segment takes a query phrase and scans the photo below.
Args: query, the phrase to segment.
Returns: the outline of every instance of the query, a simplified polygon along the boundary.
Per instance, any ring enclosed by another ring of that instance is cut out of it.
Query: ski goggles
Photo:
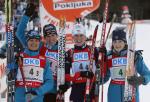
[[[46,32],[45,30],[44,36],[51,35],[49,34],[53,34],[57,35],[57,32],[54,30],[47,30]]]
[[[39,34],[39,32],[32,30],[30,30],[27,34],[27,41],[30,39],[40,39],[41,37]]]
[[[50,24],[46,25],[45,25],[43,29],[43,32],[44,36],[51,35],[49,34],[53,34],[57,35],[56,27],[54,25]]]

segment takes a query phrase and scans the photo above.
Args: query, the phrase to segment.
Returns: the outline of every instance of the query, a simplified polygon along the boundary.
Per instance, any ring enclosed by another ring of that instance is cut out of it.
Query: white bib
[[[38,82],[43,83],[43,75],[44,71],[43,73],[44,69],[43,68],[32,66],[24,66],[23,69],[25,80],[26,81]],[[18,70],[17,79],[18,81],[22,81],[22,76],[20,71],[20,67]]]
[[[58,61],[51,59],[50,62],[50,67],[52,71],[53,76],[56,76],[57,74],[58,62]]]
[[[89,63],[91,62],[88,61],[82,61],[78,62],[73,62],[72,65],[72,74],[75,74],[76,72],[83,71],[87,71],[89,67]],[[93,70],[92,70],[95,74],[96,64],[95,66],[95,61],[93,61]]]
[[[125,79],[125,72],[126,66],[117,66],[119,67],[114,67],[110,68],[111,77],[113,80],[120,81],[124,81]]]

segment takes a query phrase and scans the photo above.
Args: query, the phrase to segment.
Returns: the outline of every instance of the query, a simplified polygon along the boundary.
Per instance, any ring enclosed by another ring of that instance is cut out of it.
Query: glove
[[[63,93],[65,93],[69,87],[69,85],[67,85],[66,83],[62,85],[59,85],[59,91]]]
[[[104,47],[100,47],[99,50],[99,52],[106,54],[107,54],[107,50],[105,46]]]
[[[31,16],[29,21],[33,20],[33,19],[38,17],[38,13],[39,12],[35,11],[32,16]]]
[[[32,3],[29,3],[29,5],[28,3],[25,11],[25,15],[30,17],[33,16],[34,12],[35,14],[35,10],[36,6]]]
[[[80,74],[81,77],[92,78],[93,78],[94,75],[93,72],[89,71],[81,71]]]
[[[134,86],[138,86],[142,84],[143,82],[144,84],[144,77],[142,76],[132,76],[127,79],[129,84]]]
[[[2,59],[6,58],[6,50],[2,48],[0,48],[0,58]]]
[[[103,53],[104,55],[104,61],[106,61],[107,57],[107,50],[105,46],[99,48],[99,52]]]
[[[74,76],[73,77],[72,81],[76,81],[77,79],[81,77],[80,74],[80,72],[76,72]]]
[[[37,93],[34,91],[30,91],[26,93],[26,98],[27,102],[28,102],[32,101],[36,96],[37,98]]]
[[[19,55],[21,54],[16,54],[15,57],[16,62],[18,62],[20,57],[21,57],[21,59],[23,58]]]
[[[6,58],[6,55],[4,54],[0,54],[0,58],[2,59]]]
[[[104,47],[100,47],[99,50],[100,53],[105,53],[103,54],[107,55],[107,50],[105,46]]]

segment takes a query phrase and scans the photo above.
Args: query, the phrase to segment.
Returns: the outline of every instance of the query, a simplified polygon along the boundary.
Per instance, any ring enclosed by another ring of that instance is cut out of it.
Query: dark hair
[[[55,26],[52,24],[48,24],[44,26],[43,29],[43,33],[44,37],[45,37],[50,34],[54,34],[57,35],[57,31]]]

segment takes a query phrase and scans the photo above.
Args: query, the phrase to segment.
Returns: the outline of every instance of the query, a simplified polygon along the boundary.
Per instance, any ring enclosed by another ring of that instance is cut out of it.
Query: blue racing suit
[[[107,82],[111,77],[111,79],[108,90],[108,102],[123,102],[124,95],[125,77],[125,69],[124,69],[127,63],[127,50],[123,50],[118,54],[116,54],[112,51],[109,52],[107,56],[107,69],[106,74],[104,80],[104,82]],[[135,68],[137,72],[139,75],[144,77],[144,82],[141,84],[145,85],[149,83],[148,82],[150,81],[150,70],[149,72],[148,68],[145,64],[141,55],[137,54],[136,57],[135,64]],[[136,90],[136,102],[139,102],[139,88],[137,85]],[[116,67],[117,65],[117,69]],[[117,73],[119,74],[116,74]]]
[[[49,61],[46,60],[46,65],[45,63],[43,74],[42,72],[43,76],[43,82],[40,87],[34,87],[36,88],[30,87],[28,87],[28,91],[34,91],[37,93],[37,97],[31,102],[43,102],[43,100],[44,94],[48,93],[51,89],[52,91],[53,85],[54,87],[54,82],[52,74],[52,70],[51,72],[50,67]],[[37,51],[32,51],[28,49],[27,48],[27,42],[26,38],[27,39],[25,35],[25,31],[24,31],[27,25],[29,18],[27,16],[23,16],[23,17],[20,22],[18,27],[16,37],[17,35],[17,37],[20,41],[24,48],[25,48],[24,53],[27,54],[27,55],[32,57],[40,55],[39,50]],[[23,87],[16,87],[15,98],[15,102],[26,102],[25,95],[25,88]],[[40,48],[42,45],[42,43],[40,43]]]

